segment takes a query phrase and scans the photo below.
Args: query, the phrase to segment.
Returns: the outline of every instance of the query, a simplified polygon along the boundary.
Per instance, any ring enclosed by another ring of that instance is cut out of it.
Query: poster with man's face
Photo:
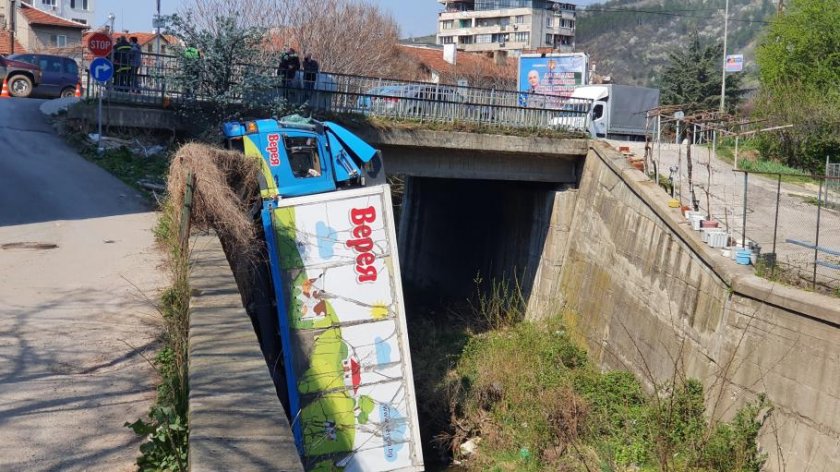
[[[584,84],[587,70],[587,56],[581,52],[571,54],[560,54],[541,56],[534,56],[522,55],[519,60],[519,71],[518,90],[530,94],[542,94],[557,97],[567,97],[571,96],[576,86]]]

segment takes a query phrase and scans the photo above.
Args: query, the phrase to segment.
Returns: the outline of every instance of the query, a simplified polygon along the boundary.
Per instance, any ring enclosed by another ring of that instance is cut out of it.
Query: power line
[[[601,8],[577,10],[580,12],[593,13],[636,13],[657,15],[675,17],[691,18],[698,19],[707,19],[709,16],[699,16],[682,14],[685,12],[699,12],[718,11],[723,10],[718,8],[700,9],[665,10],[658,11],[629,9],[614,9],[602,7]],[[729,18],[730,22],[755,23],[769,25],[773,22],[761,20],[754,20],[733,18]]]

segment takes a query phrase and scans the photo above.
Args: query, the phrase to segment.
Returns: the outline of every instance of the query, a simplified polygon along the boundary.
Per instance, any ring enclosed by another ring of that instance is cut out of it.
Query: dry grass
[[[171,163],[167,185],[171,204],[175,212],[174,221],[180,221],[185,189],[189,173],[193,173],[196,179],[191,216],[192,227],[202,230],[215,229],[222,239],[232,242],[237,248],[255,248],[256,231],[249,210],[252,196],[258,194],[259,188],[258,179],[260,164],[257,160],[247,158],[240,152],[224,150],[204,144],[190,143],[183,146],[175,155]]]

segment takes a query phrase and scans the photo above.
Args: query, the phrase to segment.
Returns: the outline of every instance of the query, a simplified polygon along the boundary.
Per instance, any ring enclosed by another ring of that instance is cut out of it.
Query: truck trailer
[[[245,122],[230,122],[223,125],[227,146],[261,162],[261,214],[275,296],[289,402],[289,417],[299,455],[306,471],[423,471],[423,463],[390,190],[384,178],[381,153],[336,123],[305,120],[288,121],[267,119]]]
[[[576,98],[593,100],[587,121],[588,132],[593,139],[599,138],[634,141],[643,140],[648,133],[655,130],[647,121],[647,112],[659,106],[660,91],[658,89],[636,86],[609,84],[602,85],[584,85],[576,87],[571,98]]]

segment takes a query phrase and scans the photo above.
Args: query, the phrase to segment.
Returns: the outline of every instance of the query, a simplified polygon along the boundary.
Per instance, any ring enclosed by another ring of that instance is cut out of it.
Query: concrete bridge
[[[771,283],[709,249],[667,204],[668,196],[605,143],[430,131],[359,129],[364,138],[384,150],[386,171],[404,176],[405,190],[400,209],[399,246],[405,285],[434,291],[444,297],[464,299],[473,289],[473,279],[478,272],[486,279],[517,277],[528,303],[528,317],[536,321],[565,307],[576,314],[573,326],[595,360],[605,368],[629,369],[650,385],[672,378],[675,370],[703,381],[708,393],[707,407],[713,416],[728,418],[744,403],[765,392],[775,409],[760,438],[761,449],[769,454],[768,470],[840,470],[840,306],[835,299]]]

